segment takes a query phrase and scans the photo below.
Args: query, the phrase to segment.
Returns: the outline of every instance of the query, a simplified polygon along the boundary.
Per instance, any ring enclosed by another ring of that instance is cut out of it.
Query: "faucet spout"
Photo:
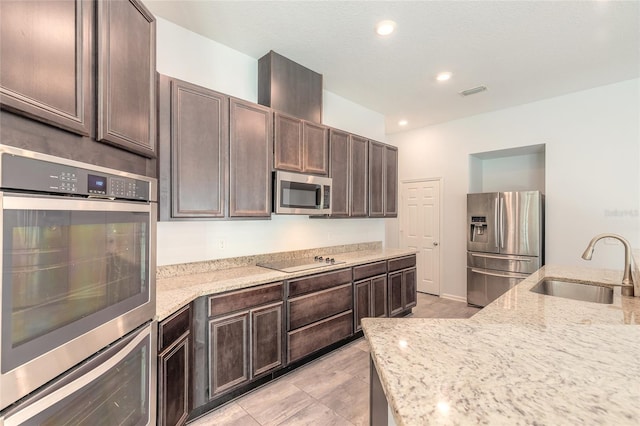
[[[591,260],[596,243],[603,238],[613,238],[618,240],[624,245],[625,253],[624,268],[621,291],[623,296],[634,296],[634,289],[631,271],[631,247],[628,241],[622,236],[615,234],[608,234],[600,234],[593,237],[581,257],[586,260]]]

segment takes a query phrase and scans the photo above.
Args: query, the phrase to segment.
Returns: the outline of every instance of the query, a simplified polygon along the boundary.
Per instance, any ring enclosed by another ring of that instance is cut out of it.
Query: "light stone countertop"
[[[161,321],[169,316],[198,297],[233,290],[243,289],[262,284],[270,283],[298,277],[351,267],[357,265],[408,255],[415,254],[415,250],[409,249],[385,249],[381,249],[357,251],[335,254],[335,257],[345,263],[322,267],[294,273],[287,273],[251,265],[237,267],[201,273],[189,274],[157,279],[156,286],[156,320]]]
[[[467,320],[421,319],[363,319],[363,328],[371,349],[371,355],[397,425],[532,424],[593,424],[640,425],[640,298],[621,297],[619,287],[614,287],[614,302],[610,305],[578,301],[530,292],[531,288],[544,277],[562,278],[573,281],[615,284],[621,281],[621,271],[616,271],[547,265]]]

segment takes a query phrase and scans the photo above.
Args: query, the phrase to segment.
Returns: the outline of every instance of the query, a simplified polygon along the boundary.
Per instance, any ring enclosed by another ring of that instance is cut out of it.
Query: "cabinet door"
[[[404,298],[403,291],[404,287],[403,286],[402,272],[396,272],[388,275],[388,290],[389,306],[390,316],[394,316],[404,310],[403,299]]]
[[[345,217],[349,216],[349,184],[350,180],[349,173],[349,156],[350,136],[348,133],[333,129],[331,129],[329,134],[330,142],[330,176],[332,179],[332,217]]]
[[[397,173],[398,151],[396,147],[390,146],[384,146],[384,164],[385,168],[384,173],[384,217],[397,217],[398,210],[397,209]]]
[[[158,402],[158,425],[163,426],[184,425],[190,410],[189,403],[189,350],[190,342],[189,335],[187,334],[180,340],[179,340],[169,347],[159,355]]]
[[[350,162],[350,171],[349,175],[350,179],[350,216],[355,217],[363,217],[367,216],[368,210],[367,163],[368,165],[368,140],[364,138],[353,135],[351,137],[349,158]]]
[[[93,99],[91,67],[93,20],[93,3],[89,1],[0,1],[0,102],[3,107],[82,135],[90,135]]]
[[[271,217],[271,169],[272,147],[272,114],[270,109],[254,104],[236,99],[230,99],[230,147],[229,156],[230,178],[229,217]]]
[[[361,330],[361,319],[367,317],[373,316],[371,310],[371,280],[363,280],[365,281],[358,282],[354,284],[354,332]]]
[[[98,118],[98,129],[97,140],[116,145],[128,150],[150,157],[155,157],[156,135],[156,108],[155,19],[139,0],[124,0],[122,1],[98,1]]]
[[[404,309],[408,309],[416,306],[417,302],[416,272],[416,268],[405,270],[402,272],[403,290],[403,299],[404,297],[403,305]]]
[[[283,364],[283,302],[271,305],[251,311],[252,331],[252,377],[255,377],[280,366]]]
[[[328,129],[324,126],[308,122],[303,122],[303,172],[313,174],[328,176]]]
[[[171,80],[171,214],[175,218],[192,218],[196,217],[209,218],[224,217],[225,211],[226,170],[228,143],[228,98],[222,94],[178,80]]]
[[[371,294],[372,292],[371,315],[373,317],[388,317],[387,300],[387,280],[386,275],[380,275],[382,276],[375,277],[371,279]]]
[[[303,123],[300,119],[281,114],[276,112],[274,116],[274,169],[303,172]]]
[[[249,312],[247,311],[235,315],[209,321],[209,384],[210,398],[237,385],[248,381],[250,377],[249,360]]]
[[[369,217],[384,217],[384,169],[384,155],[385,149],[383,144],[369,140]]]

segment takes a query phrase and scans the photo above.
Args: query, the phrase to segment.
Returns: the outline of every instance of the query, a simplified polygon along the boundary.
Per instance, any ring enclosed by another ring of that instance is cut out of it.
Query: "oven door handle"
[[[31,419],[36,415],[51,407],[58,402],[63,400],[79,390],[83,388],[113,368],[120,362],[126,358],[133,350],[151,334],[153,327],[149,326],[143,331],[139,331],[138,334],[115,354],[101,364],[60,388],[38,399],[4,420],[4,426],[10,426],[23,424]],[[149,359],[154,354],[149,354]]]

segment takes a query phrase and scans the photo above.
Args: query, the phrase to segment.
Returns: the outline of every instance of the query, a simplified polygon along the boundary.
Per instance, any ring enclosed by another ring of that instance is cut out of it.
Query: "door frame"
[[[443,272],[443,252],[442,248],[443,234],[442,218],[444,217],[444,204],[443,200],[444,190],[444,178],[440,176],[438,177],[419,178],[411,179],[404,179],[400,181],[402,190],[400,191],[401,195],[401,202],[399,203],[398,242],[400,247],[402,244],[401,235],[400,235],[404,228],[405,213],[404,210],[404,184],[426,182],[438,181],[439,185],[439,191],[438,195],[439,199],[439,214],[440,216],[438,234],[438,242],[440,249],[440,254],[437,267],[438,268],[439,284],[439,291],[438,296],[442,298],[443,292],[442,282]]]

